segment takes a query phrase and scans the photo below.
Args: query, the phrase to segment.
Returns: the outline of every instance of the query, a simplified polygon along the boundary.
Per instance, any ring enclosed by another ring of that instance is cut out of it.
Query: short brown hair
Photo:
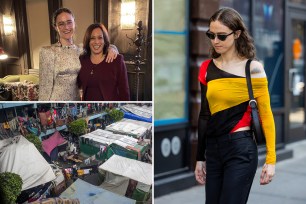
[[[92,33],[94,29],[98,28],[101,29],[104,40],[104,42],[103,53],[107,53],[108,48],[110,43],[108,34],[107,30],[103,24],[102,24],[94,23],[96,24],[92,24],[88,27],[84,36],[83,43],[83,47],[84,51],[83,55],[87,55],[90,56],[91,54],[91,52],[89,44],[91,36]]]
[[[225,7],[220,9],[215,13],[213,15],[209,20],[209,27],[212,21],[219,21],[230,29],[235,32],[235,31],[240,30],[241,32],[239,38],[235,40],[235,46],[239,56],[244,57],[248,59],[253,59],[256,55],[256,51],[253,38],[250,36],[241,16],[240,15],[237,11],[231,8]],[[217,53],[213,47],[212,45],[210,49],[210,54],[212,58],[218,58],[221,54]]]

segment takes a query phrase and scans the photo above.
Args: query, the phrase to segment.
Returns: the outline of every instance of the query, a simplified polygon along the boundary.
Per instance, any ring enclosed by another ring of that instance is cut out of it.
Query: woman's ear
[[[235,36],[234,34],[236,40],[237,39],[238,39],[241,33],[241,30],[237,30],[236,32],[235,30]]]
[[[56,25],[53,25],[53,29],[58,33],[58,30]]]

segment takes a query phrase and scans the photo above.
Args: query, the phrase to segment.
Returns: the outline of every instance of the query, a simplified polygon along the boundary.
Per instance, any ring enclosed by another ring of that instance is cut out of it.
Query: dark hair
[[[242,18],[238,12],[231,8],[226,7],[219,9],[209,20],[209,27],[212,21],[218,21],[233,31],[241,30],[241,33],[239,37],[239,38],[235,40],[235,46],[239,56],[251,59],[255,58],[256,52],[253,39],[249,34],[247,29],[244,23]],[[217,53],[213,47],[212,45],[210,49],[210,54],[212,58],[218,58],[221,54]]]
[[[62,13],[67,13],[71,15],[72,15],[73,18],[75,18],[75,17],[71,10],[67,8],[60,8],[54,12],[52,18],[52,24],[55,28],[56,24],[56,20],[59,14],[60,15]]]
[[[104,40],[103,54],[104,53],[106,53],[108,49],[110,43],[108,34],[107,30],[103,24],[102,24],[94,23],[96,24],[92,24],[88,27],[84,36],[83,43],[83,49],[84,51],[82,55],[86,55],[90,56],[91,54],[90,46],[89,45],[91,37],[91,35],[94,29],[98,28],[101,29]]]

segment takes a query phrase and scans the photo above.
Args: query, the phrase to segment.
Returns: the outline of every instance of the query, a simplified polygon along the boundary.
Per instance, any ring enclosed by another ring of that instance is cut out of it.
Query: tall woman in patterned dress
[[[68,8],[61,8],[53,13],[53,25],[58,35],[58,42],[50,46],[43,47],[40,52],[39,83],[39,101],[76,101],[80,99],[80,94],[77,85],[77,77],[81,67],[79,56],[83,51],[82,47],[74,44],[73,38],[75,31],[75,18],[73,13]],[[112,47],[110,50],[106,60],[110,62],[117,56],[117,50]]]
[[[249,97],[245,75],[245,67],[248,59],[255,59],[255,49],[252,38],[249,34],[239,13],[233,9],[229,8],[221,8],[209,19],[209,29],[206,34],[210,38],[211,46],[211,55],[212,59],[207,60],[202,63],[200,70],[199,79],[201,87],[201,109],[199,118],[198,133],[198,148],[197,161],[195,171],[196,180],[201,184],[206,184],[206,204],[246,204],[256,171],[258,162],[258,158],[257,147],[250,129],[251,119],[251,110],[249,106]],[[254,96],[257,101],[260,116],[262,121],[262,125],[265,136],[267,153],[266,160],[261,173],[260,184],[264,185],[271,182],[275,172],[276,153],[275,152],[275,128],[273,116],[270,105],[270,101],[265,70],[260,62],[253,60],[250,67]]]

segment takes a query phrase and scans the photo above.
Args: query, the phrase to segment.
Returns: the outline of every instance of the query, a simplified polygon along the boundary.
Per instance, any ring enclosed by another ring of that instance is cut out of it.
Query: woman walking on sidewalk
[[[229,8],[222,8],[215,13],[209,20],[209,29],[206,34],[210,38],[211,46],[211,59],[204,61],[201,66],[199,75],[199,79],[201,87],[201,109],[199,117],[198,132],[198,145],[197,160],[195,172],[196,180],[201,184],[206,184],[206,204],[242,204],[247,203],[249,194],[258,164],[258,158],[257,145],[253,138],[253,134],[250,128],[251,120],[251,109],[249,106],[249,98],[245,74],[245,67],[247,60],[255,58],[255,48],[253,42],[239,13],[233,9]],[[263,167],[261,175],[260,182],[263,185],[270,183],[275,173],[275,164],[276,160],[275,145],[275,128],[274,121],[270,105],[270,98],[268,90],[266,75],[263,66],[260,62],[253,60],[250,66],[251,75],[254,93],[257,103],[264,133],[265,135],[267,152],[265,165]]]

